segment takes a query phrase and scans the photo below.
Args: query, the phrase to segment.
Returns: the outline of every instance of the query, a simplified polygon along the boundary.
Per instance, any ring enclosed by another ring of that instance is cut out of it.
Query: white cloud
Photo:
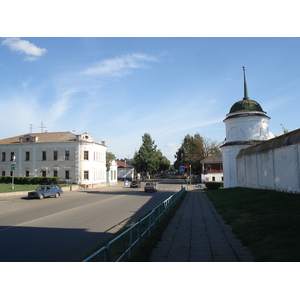
[[[6,38],[2,41],[2,45],[9,46],[10,50],[19,52],[28,55],[24,60],[27,61],[32,61],[37,60],[37,58],[43,55],[48,51],[44,48],[40,48],[26,40],[23,40],[19,38]]]
[[[93,67],[89,68],[82,72],[82,74],[89,75],[100,75],[116,77],[121,77],[129,73],[133,69],[146,68],[145,62],[152,62],[156,61],[156,57],[135,53],[132,54],[123,56],[112,59],[108,59],[98,63],[98,64]]]
[[[34,61],[38,59],[37,57],[28,56],[23,60],[26,61],[30,61],[28,62]]]

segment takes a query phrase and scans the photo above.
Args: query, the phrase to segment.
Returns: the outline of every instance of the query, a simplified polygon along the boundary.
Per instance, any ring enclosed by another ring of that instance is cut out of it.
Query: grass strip
[[[0,193],[20,192],[35,191],[37,187],[41,185],[41,184],[28,185],[24,184],[14,184],[14,189],[12,189],[12,184],[10,183],[0,183]],[[59,184],[60,187],[68,186],[70,185],[63,184]]]
[[[251,251],[256,262],[295,262],[300,261],[300,195],[268,190],[244,188],[228,188],[230,189],[206,190],[206,193],[212,202],[214,206],[226,222],[231,225],[235,234]]]
[[[36,189],[38,185],[28,185],[18,184],[14,184],[14,189],[12,189],[12,183],[1,183],[0,186],[0,193],[20,192],[25,191],[32,191]]]

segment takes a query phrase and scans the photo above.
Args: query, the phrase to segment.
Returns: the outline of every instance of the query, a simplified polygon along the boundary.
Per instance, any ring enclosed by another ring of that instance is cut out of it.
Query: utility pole
[[[30,132],[31,134],[32,132],[32,130],[34,126],[33,124],[29,124]]]
[[[46,127],[43,122],[42,120],[41,125],[42,126],[39,126],[41,129],[42,134],[44,132],[44,128],[46,128]]]

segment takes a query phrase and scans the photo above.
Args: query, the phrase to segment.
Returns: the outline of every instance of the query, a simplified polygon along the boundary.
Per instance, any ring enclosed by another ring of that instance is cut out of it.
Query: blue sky
[[[198,133],[217,142],[223,141],[225,137],[225,127],[223,121],[233,104],[243,98],[243,74],[242,67],[245,65],[249,97],[258,102],[270,118],[269,130],[276,135],[282,134],[283,130],[281,124],[290,131],[300,128],[299,113],[300,75],[300,38],[204,37],[147,37],[143,38],[135,37],[122,38],[118,37],[68,37],[9,37],[0,39],[0,103],[2,110],[0,121],[0,139],[30,132],[30,124],[34,125],[33,132],[41,132],[41,121],[45,124],[47,131],[71,131],[79,134],[85,132],[92,134],[97,142],[105,140],[109,150],[119,158],[132,157],[142,144],[143,133],[149,133],[159,149],[171,162],[185,135]]]

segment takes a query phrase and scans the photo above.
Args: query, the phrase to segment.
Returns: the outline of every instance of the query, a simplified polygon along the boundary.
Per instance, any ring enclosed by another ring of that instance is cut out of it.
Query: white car
[[[203,188],[207,187],[205,185],[205,183],[199,183],[195,185],[197,186],[195,187]]]
[[[157,192],[157,190],[156,183],[152,183],[154,182],[150,183],[146,183],[146,185],[144,187],[144,191],[147,192]]]

